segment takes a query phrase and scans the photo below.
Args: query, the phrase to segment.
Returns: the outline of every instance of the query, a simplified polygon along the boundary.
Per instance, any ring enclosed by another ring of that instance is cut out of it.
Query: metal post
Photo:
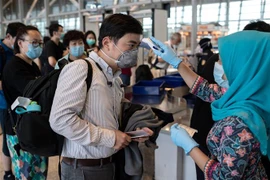
[[[202,24],[201,18],[202,20],[201,16],[202,18],[201,14],[202,10],[202,6],[203,2],[202,1],[204,0],[200,0],[200,4],[199,13],[199,24]]]
[[[238,27],[237,31],[241,30],[240,29],[241,16],[242,12],[242,8],[243,0],[241,0],[240,3],[239,17],[238,22]]]
[[[176,29],[177,25],[177,2],[178,1],[174,0],[175,14],[175,19],[174,28],[174,32],[176,32],[177,28]]]
[[[197,46],[197,0],[192,0],[192,25],[191,40],[191,51],[193,55],[195,51],[195,47]]]
[[[79,17],[80,29],[81,31],[85,31],[85,30],[84,27],[85,29],[84,22],[83,13],[80,11],[85,8],[83,7],[84,5],[84,0],[80,0],[78,1],[79,5],[78,9]]]
[[[229,12],[230,0],[227,0],[226,5],[226,18],[225,25],[227,29],[229,26]]]
[[[1,32],[0,36],[3,37],[4,37],[4,33],[5,35],[4,30],[4,26],[3,19],[4,21],[3,12],[4,9],[2,8],[2,10],[0,12],[0,24]],[[4,7],[3,6],[3,0],[0,0],[0,7]]]
[[[19,0],[17,0],[17,2],[19,9],[19,19],[20,21],[25,23],[24,20],[24,11],[23,4],[24,6],[23,1]]]
[[[185,6],[183,4],[182,9],[182,11],[181,22],[184,23],[184,18]]]
[[[44,0],[45,13],[45,17],[46,27],[49,27],[50,23],[49,15],[50,11],[49,0]],[[47,30],[46,33],[47,37],[49,34],[49,33]]]
[[[260,19],[263,20],[264,18],[265,6],[266,0],[261,0],[261,10]]]
[[[221,21],[220,20],[220,16],[221,8],[222,0],[220,0],[219,5],[218,17],[218,21],[217,22]]]

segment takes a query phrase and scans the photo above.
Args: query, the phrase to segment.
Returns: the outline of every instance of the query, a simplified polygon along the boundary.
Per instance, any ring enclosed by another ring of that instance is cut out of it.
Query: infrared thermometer
[[[144,43],[148,44],[148,45],[151,49],[161,51],[159,52],[163,52],[165,51],[161,48],[160,47],[160,46],[155,43],[149,38],[143,38],[142,41]]]

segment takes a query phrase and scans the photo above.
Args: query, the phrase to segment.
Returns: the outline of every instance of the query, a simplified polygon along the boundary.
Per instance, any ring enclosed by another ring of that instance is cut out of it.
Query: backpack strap
[[[86,80],[87,85],[87,89],[88,91],[90,87],[92,82],[93,71],[91,63],[88,61],[90,60],[84,59],[86,62],[88,66],[88,74]]]

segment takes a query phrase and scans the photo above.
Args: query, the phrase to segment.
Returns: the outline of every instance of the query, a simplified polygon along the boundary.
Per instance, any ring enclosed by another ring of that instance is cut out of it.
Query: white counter
[[[155,152],[155,179],[158,180],[196,180],[196,173],[194,161],[190,157],[185,155],[183,150],[175,145],[172,141],[170,135],[170,130],[169,132],[170,126],[174,123],[170,123],[162,129],[156,142],[159,148]],[[193,110],[188,108],[175,114],[174,115],[175,122],[181,123],[189,126],[190,122],[190,117]]]

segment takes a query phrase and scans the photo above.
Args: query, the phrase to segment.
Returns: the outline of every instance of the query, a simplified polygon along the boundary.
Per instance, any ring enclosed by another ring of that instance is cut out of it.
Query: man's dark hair
[[[72,30],[68,31],[64,36],[63,39],[63,43],[65,47],[68,47],[70,42],[71,41],[76,40],[80,40],[80,39],[84,42],[84,46],[86,44],[86,40],[85,40],[83,32],[76,30]]]
[[[16,36],[19,29],[19,28],[24,27],[26,26],[22,23],[18,22],[12,22],[14,23],[9,23],[7,27],[6,34],[6,35],[9,34],[13,37],[15,37]]]
[[[117,43],[119,39],[123,37],[125,34],[130,33],[138,34],[142,34],[143,30],[141,23],[137,20],[131,16],[122,14],[114,14],[105,18],[101,26],[99,34],[99,39],[98,37],[99,43],[99,48],[102,48],[102,41],[104,37],[108,36],[113,39],[115,43]]]
[[[85,40],[89,34],[92,34],[94,37],[95,41],[97,41],[96,34],[94,33],[95,32],[90,30],[86,32],[85,35]]]
[[[20,53],[20,49],[18,44],[18,40],[24,40],[25,38],[24,36],[28,35],[28,31],[32,30],[37,31],[40,33],[38,29],[36,27],[32,26],[24,26],[26,27],[21,27],[18,31],[15,41],[14,46],[14,52],[15,54]]]
[[[256,21],[252,21],[248,24],[245,26],[243,30],[255,30],[263,32],[270,32],[270,25],[267,23],[263,21],[258,20]]]
[[[59,27],[63,28],[64,27],[59,24],[51,24],[48,29],[49,29],[49,33],[51,37],[53,36],[53,32],[57,32],[59,29]]]

